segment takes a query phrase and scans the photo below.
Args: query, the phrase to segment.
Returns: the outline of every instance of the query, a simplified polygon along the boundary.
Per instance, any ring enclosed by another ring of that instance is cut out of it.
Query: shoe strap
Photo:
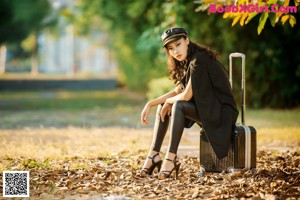
[[[173,160],[172,160],[168,158],[167,158],[164,160],[170,161],[174,163],[176,163],[177,159],[176,161],[177,157],[177,154]]]
[[[157,153],[152,157],[148,156],[148,158],[152,160],[152,164],[155,164],[157,162],[154,162],[155,157],[159,155],[159,152]]]

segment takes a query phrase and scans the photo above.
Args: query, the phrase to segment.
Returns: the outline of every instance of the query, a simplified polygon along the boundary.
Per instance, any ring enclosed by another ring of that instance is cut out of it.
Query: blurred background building
[[[90,29],[84,33],[76,30],[74,23],[68,16],[76,13],[76,1],[68,0],[54,0],[34,2],[23,2],[15,0],[2,5],[6,8],[7,13],[4,13],[5,23],[0,31],[4,34],[0,38],[0,73],[5,73],[10,72],[38,74],[61,74],[71,76],[78,74],[84,75],[116,77],[117,69],[117,65],[113,58],[108,40],[107,33],[98,28],[94,28]],[[10,33],[10,29],[17,29],[15,35]],[[15,15],[10,14],[15,11]]]
[[[106,41],[106,37],[105,33],[98,31],[94,32],[87,36],[75,36],[72,25],[61,25],[60,30],[61,30],[59,35],[55,36],[46,32],[42,33],[39,37],[39,71],[44,73],[73,75],[77,73],[84,74],[115,75],[117,68],[116,62],[112,58],[110,50],[107,46],[102,44]]]

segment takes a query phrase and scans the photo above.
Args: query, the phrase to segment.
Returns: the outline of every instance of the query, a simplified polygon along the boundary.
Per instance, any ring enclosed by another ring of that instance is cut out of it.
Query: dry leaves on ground
[[[255,173],[245,170],[232,173],[206,173],[203,177],[198,176],[199,164],[198,158],[192,157],[185,157],[181,158],[182,162],[179,179],[176,180],[172,178],[164,180],[158,180],[155,174],[146,178],[137,177],[137,171],[141,166],[145,158],[146,152],[140,151],[133,154],[128,152],[122,152],[114,156],[89,159],[85,158],[76,158],[61,160],[49,160],[43,161],[19,159],[1,158],[0,162],[5,163],[8,169],[30,170],[30,189],[31,199],[300,199],[300,156],[299,152],[274,153],[263,151],[258,152],[258,160],[257,169]]]

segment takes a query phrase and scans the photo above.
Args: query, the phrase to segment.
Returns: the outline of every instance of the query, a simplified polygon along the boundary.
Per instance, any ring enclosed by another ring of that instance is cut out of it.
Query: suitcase
[[[246,109],[245,104],[246,99],[245,90],[245,55],[241,53],[232,53],[229,57],[229,80],[232,88],[232,58],[237,57],[242,57],[242,79],[241,88],[242,92],[241,115],[241,124],[237,124],[232,135],[231,140],[230,147],[227,156],[224,158],[219,160],[213,150],[208,140],[206,135],[205,130],[202,129],[200,133],[200,170],[199,172],[201,176],[206,172],[220,172],[224,171],[228,172],[232,172],[244,169],[248,169],[254,171],[256,170],[256,153],[257,149],[256,136],[256,131],[254,127],[245,125],[245,113]]]

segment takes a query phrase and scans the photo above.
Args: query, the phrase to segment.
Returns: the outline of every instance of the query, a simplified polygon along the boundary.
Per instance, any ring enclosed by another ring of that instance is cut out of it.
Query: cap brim
[[[186,34],[182,33],[178,34],[176,34],[171,36],[164,41],[163,43],[163,47],[165,47],[168,43],[178,40],[178,37],[181,36],[186,36]]]

